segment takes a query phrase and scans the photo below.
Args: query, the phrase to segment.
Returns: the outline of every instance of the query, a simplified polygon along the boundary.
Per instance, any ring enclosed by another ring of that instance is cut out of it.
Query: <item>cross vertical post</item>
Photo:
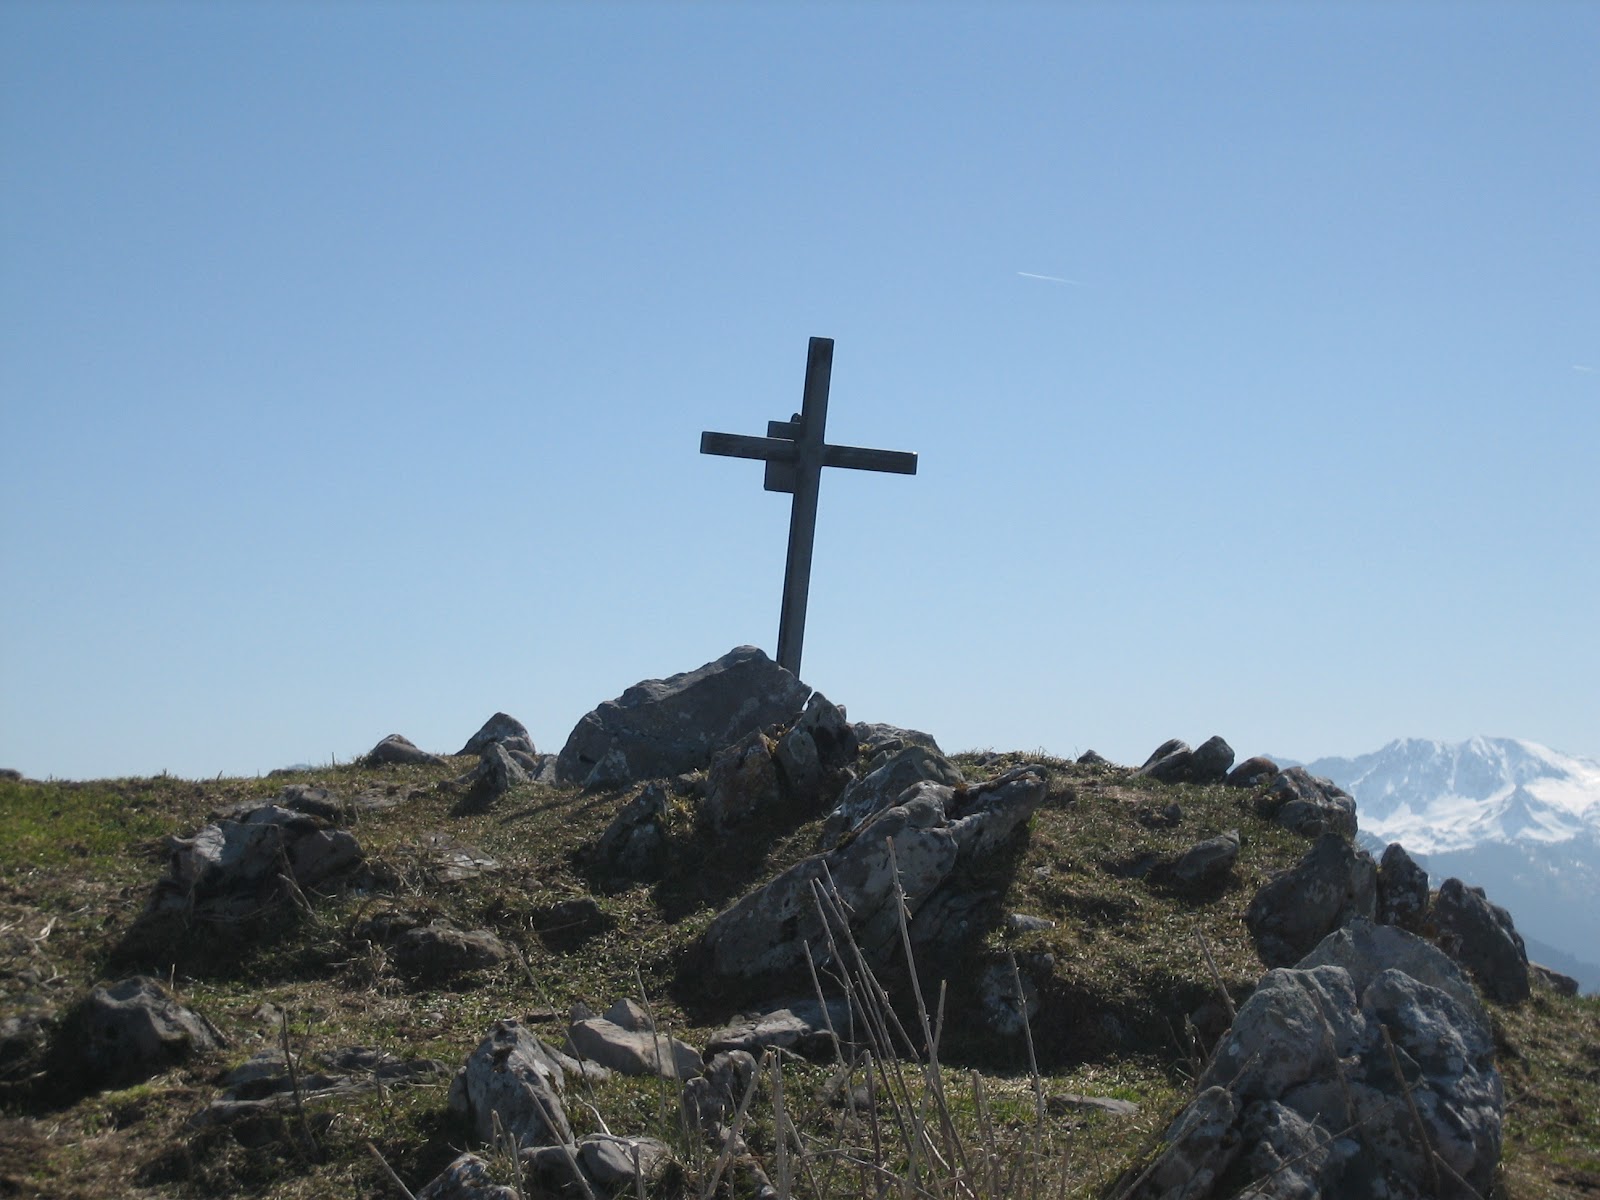
[[[833,344],[832,339],[810,338],[801,415],[795,435],[795,466],[794,487],[776,661],[798,677],[802,651],[825,438],[825,430],[830,386]]]
[[[701,434],[701,453],[762,460],[766,463],[764,490],[793,493],[777,654],[777,663],[799,677],[822,468],[826,466],[915,475],[918,456],[914,453],[830,445],[825,440],[833,348],[833,339],[814,337],[810,339],[801,413],[786,422],[769,422],[766,438],[706,431]]]

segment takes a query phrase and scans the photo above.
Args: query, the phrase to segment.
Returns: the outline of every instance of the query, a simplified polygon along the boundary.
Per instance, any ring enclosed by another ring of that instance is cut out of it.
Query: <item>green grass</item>
[[[685,971],[686,951],[719,908],[816,848],[818,815],[775,811],[716,846],[695,828],[688,804],[674,803],[664,878],[596,896],[611,925],[574,946],[541,933],[540,915],[556,902],[593,892],[581,853],[632,792],[596,794],[528,784],[480,812],[444,783],[471,763],[429,768],[333,767],[270,780],[116,780],[89,784],[0,782],[0,1017],[44,1002],[61,1011],[94,982],[139,968],[161,975],[231,1038],[225,1051],[137,1086],[47,1112],[13,1097],[0,1103],[0,1194],[67,1198],[397,1196],[366,1149],[369,1140],[415,1190],[471,1140],[447,1115],[442,1084],[322,1106],[319,1158],[288,1138],[247,1147],[223,1131],[194,1132],[187,1120],[216,1094],[215,1078],[279,1037],[268,1003],[285,1011],[299,1053],[357,1044],[459,1066],[498,1017],[519,1016],[558,1041],[566,1011],[579,1000],[599,1009],[643,986],[663,1026],[697,1045],[751,995]],[[1218,990],[1200,947],[1202,935],[1226,990],[1240,1000],[1263,972],[1241,918],[1258,886],[1302,855],[1308,843],[1253,816],[1248,794],[1221,787],[1169,787],[1048,758],[1049,797],[1020,840],[965,881],[990,895],[984,930],[968,944],[927,952],[918,963],[929,1003],[948,980],[940,1080],[956,1139],[1050,1166],[1066,1197],[1097,1197],[1147,1149],[1187,1096],[1196,1065],[1184,1018]],[[373,790],[403,801],[350,823],[366,852],[365,869],[347,886],[245,927],[140,920],[169,834],[191,834],[216,807],[271,796],[288,782],[317,783],[345,799]],[[1520,1010],[1494,1008],[1510,1105],[1500,1200],[1592,1194],[1600,1182],[1600,1002],[1539,994]],[[359,922],[385,906],[494,930],[521,960],[441,987],[414,987],[351,935]],[[974,983],[983,965],[1011,953],[1052,961],[1032,1031],[1047,1099],[1088,1094],[1137,1102],[1140,1115],[1122,1119],[1051,1102],[1048,1130],[1039,1130],[1025,1044],[976,1028]],[[702,1168],[704,1152],[686,1143],[655,1082],[616,1079],[596,1089],[595,1109],[569,1105],[575,1127],[661,1135]],[[828,1065],[785,1063],[787,1109],[813,1148],[863,1131],[827,1100],[838,1079]],[[1230,827],[1242,833],[1240,862],[1227,885],[1199,893],[1164,884],[1158,864]],[[459,882],[439,882],[428,838],[438,833],[499,860],[501,869]],[[974,781],[1041,755],[958,756]],[[748,1133],[759,1154],[776,1143],[769,1084]],[[1016,936],[1003,923],[1011,911],[1051,918],[1054,928]],[[1176,800],[1183,814],[1175,828],[1140,820]],[[985,1104],[974,1093],[971,1071],[980,1072]],[[855,1195],[853,1176],[835,1194]]]

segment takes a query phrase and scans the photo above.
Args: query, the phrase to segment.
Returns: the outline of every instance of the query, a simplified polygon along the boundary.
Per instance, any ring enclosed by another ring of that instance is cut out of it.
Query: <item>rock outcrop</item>
[[[1292,767],[1277,774],[1256,803],[1257,813],[1295,832],[1308,836],[1315,836],[1326,831],[1336,833],[1348,838],[1354,837],[1357,828],[1355,799],[1327,779],[1312,776],[1302,767]]]
[[[1286,966],[1299,960],[1329,933],[1355,919],[1373,920],[1376,910],[1376,865],[1365,850],[1335,833],[1323,833],[1296,866],[1274,877],[1257,892],[1247,909],[1245,919],[1263,962],[1269,966]]]
[[[715,752],[768,725],[790,725],[804,708],[811,690],[756,647],[742,646],[696,670],[660,680],[645,680],[581,718],[557,758],[555,774],[559,781],[593,788],[622,786],[630,782],[662,778],[705,767]]]
[[[824,845],[832,845],[872,817],[897,802],[915,784],[926,780],[953,787],[961,787],[964,781],[960,771],[939,752],[916,742],[880,752],[866,775],[845,787],[834,810],[830,814],[822,836]]]
[[[1224,781],[1233,762],[1234,752],[1220,736],[1214,736],[1194,750],[1177,738],[1163,743],[1135,773],[1166,783],[1184,783],[1207,784]]]
[[[182,1004],[159,982],[146,976],[135,976],[92,989],[55,1030],[49,1053],[47,1086],[67,1095],[132,1085],[225,1044],[224,1036],[207,1018]]]
[[[1391,843],[1385,849],[1379,862],[1377,878],[1377,919],[1379,923],[1396,925],[1414,933],[1422,934],[1427,918],[1430,899],[1427,873],[1414,861],[1399,843]]]
[[[1296,968],[1270,970],[1244,1004],[1198,1083],[1198,1094],[1169,1127],[1160,1154],[1127,1193],[1135,1200],[1204,1200],[1210,1196],[1338,1197],[1342,1200],[1407,1200],[1488,1195],[1501,1146],[1504,1100],[1489,1024],[1456,967],[1438,949],[1399,929],[1360,923],[1332,936]]]
[[[169,838],[167,872],[157,884],[150,906],[157,911],[198,910],[226,917],[242,916],[284,900],[292,888],[311,889],[350,869],[363,859],[363,851],[351,832],[333,827],[327,820],[272,804],[244,811],[237,819],[221,819],[200,829],[191,838]]]
[[[1019,767],[988,783],[962,790],[926,780],[911,786],[894,805],[869,820],[845,844],[796,864],[716,917],[701,939],[712,971],[720,975],[749,977],[788,971],[803,965],[807,942],[814,954],[822,954],[827,937],[818,915],[814,889],[833,884],[863,952],[876,964],[888,961],[899,932],[890,844],[911,920],[914,939],[937,942],[951,932],[950,918],[959,916],[958,908],[933,904],[930,910],[943,916],[917,920],[961,861],[982,858],[1007,840],[1043,802],[1048,788],[1043,770]]]
[[[520,1148],[572,1142],[572,1132],[564,1110],[565,1071],[559,1060],[550,1053],[533,1032],[512,1019],[498,1021],[453,1079],[448,1096],[449,1108],[470,1123],[480,1142],[491,1143],[497,1141],[496,1120]]]
[[[1433,903],[1432,918],[1439,946],[1465,967],[1486,995],[1503,1003],[1518,1004],[1530,996],[1529,968],[1525,946],[1507,910],[1488,901],[1483,889],[1466,885],[1453,877],[1442,884]]]

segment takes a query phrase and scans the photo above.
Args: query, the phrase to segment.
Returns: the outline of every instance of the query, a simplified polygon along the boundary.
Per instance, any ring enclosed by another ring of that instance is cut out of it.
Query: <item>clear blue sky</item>
[[[1165,737],[1226,736],[1239,753],[1357,754],[1397,736],[1515,735],[1600,758],[1600,5],[1185,5],[8,3],[0,9],[0,764],[41,776],[246,773],[358,755],[391,731],[448,752],[502,708],[555,751],[582,713],[640,679],[692,668],[743,642],[775,647],[788,498],[763,492],[759,464],[698,455],[701,430],[757,433],[798,407],[808,336],[836,338],[830,440],[920,452],[916,478],[831,471],[824,480],[803,677],[861,718],[926,728],[950,750],[993,746],[1140,760]]]

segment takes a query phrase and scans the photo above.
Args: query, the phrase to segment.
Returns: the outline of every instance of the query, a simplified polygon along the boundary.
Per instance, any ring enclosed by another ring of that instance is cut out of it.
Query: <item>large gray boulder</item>
[[[1296,968],[1270,970],[1244,1004],[1198,1083],[1198,1094],[1168,1129],[1163,1150],[1128,1195],[1137,1200],[1202,1200],[1226,1174],[1232,1182],[1227,1195],[1388,1200],[1487,1195],[1500,1154],[1504,1108],[1502,1083],[1494,1066],[1492,1031],[1459,971],[1438,949],[1402,930],[1359,923],[1331,937]]]
[[[1372,920],[1376,910],[1376,864],[1365,850],[1335,833],[1324,833],[1294,868],[1279,873],[1261,887],[1247,909],[1245,919],[1263,962],[1269,966],[1287,966],[1297,961],[1332,931],[1354,919]]]
[[[66,1094],[79,1094],[86,1090],[127,1087],[225,1044],[224,1037],[208,1019],[178,1002],[162,984],[147,976],[133,976],[92,990],[55,1032],[49,1057],[49,1070],[54,1077],[46,1082]]]
[[[533,1032],[512,1019],[498,1020],[452,1081],[448,1095],[448,1108],[471,1124],[478,1139],[486,1144],[495,1142],[495,1119],[520,1148],[572,1142],[572,1133],[561,1102],[565,1087],[565,1072],[561,1061],[544,1046]]]
[[[742,646],[694,671],[634,685],[617,698],[603,703],[578,722],[556,760],[557,780],[592,787],[611,787],[653,778],[664,778],[705,767],[715,752],[766,726],[791,724],[803,710],[811,690],[755,646]]]
[[[946,921],[918,923],[917,916],[959,864],[980,859],[1007,841],[1043,802],[1048,788],[1042,768],[1018,768],[994,780],[959,792],[949,785],[923,780],[906,791],[894,805],[871,818],[848,841],[830,851],[801,861],[762,887],[746,895],[714,919],[701,939],[711,970],[719,975],[752,977],[791,971],[804,965],[807,942],[818,957],[824,953],[826,935],[817,912],[814,890],[831,877],[862,952],[877,966],[891,960],[899,940],[890,841],[915,938],[937,940],[951,929]],[[957,914],[960,906],[934,905],[941,914]]]
[[[190,838],[169,838],[167,872],[158,882],[150,905],[155,911],[200,909],[226,916],[243,914],[288,897],[286,879],[302,890],[318,886],[361,862],[364,853],[353,835],[323,819],[269,803],[243,813],[236,819],[222,819],[203,827]]]
[[[1471,887],[1452,877],[1442,884],[1433,905],[1432,918],[1439,945],[1470,972],[1486,996],[1503,1003],[1516,1004],[1528,999],[1531,989],[1526,949],[1507,910],[1488,901],[1483,888]]]
[[[1295,832],[1314,837],[1323,832],[1335,832],[1347,838],[1355,837],[1357,825],[1355,799],[1329,780],[1311,775],[1302,767],[1291,767],[1278,774],[1256,802],[1257,813]]]

